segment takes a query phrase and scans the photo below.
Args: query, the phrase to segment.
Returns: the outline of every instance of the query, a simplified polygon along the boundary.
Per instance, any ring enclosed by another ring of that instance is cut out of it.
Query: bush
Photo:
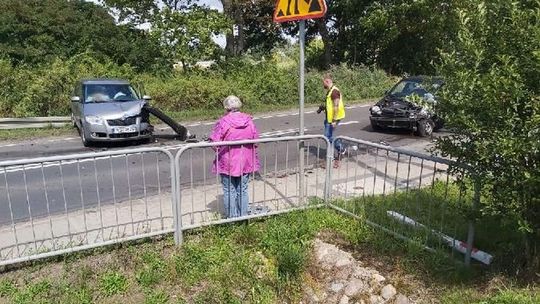
[[[265,105],[277,105],[296,104],[298,100],[298,70],[296,65],[282,67],[273,60],[254,63],[240,60],[205,71],[193,71],[188,73],[174,72],[163,75],[148,74],[136,74],[133,68],[127,65],[119,66],[110,61],[94,59],[92,53],[84,53],[66,61],[58,59],[51,64],[35,67],[21,66],[13,67],[9,61],[0,59],[0,73],[5,76],[0,81],[0,115],[20,117],[66,115],[70,113],[69,99],[75,84],[79,79],[105,77],[124,78],[142,86],[145,93],[152,96],[154,105],[166,111],[178,112],[194,109],[216,109],[220,107],[222,99],[228,95],[234,94],[242,98],[250,111]],[[363,67],[336,66],[329,71],[333,74],[336,83],[344,93],[347,102],[366,98],[379,97],[394,82],[384,72]],[[325,71],[311,70],[306,73],[306,100],[308,104],[320,103],[325,99],[321,79]]]
[[[450,127],[454,128],[455,134],[438,141],[437,146],[442,155],[453,158],[460,162],[469,164],[474,168],[473,177],[478,179],[485,193],[481,201],[481,210],[484,215],[498,216],[501,223],[514,222],[525,241],[510,244],[522,255],[515,257],[531,275],[536,276],[540,267],[540,77],[540,26],[540,1],[519,1],[513,2],[498,0],[489,2],[481,2],[475,7],[460,13],[459,38],[453,49],[443,55],[443,63],[439,69],[446,82],[440,106],[441,112]]]

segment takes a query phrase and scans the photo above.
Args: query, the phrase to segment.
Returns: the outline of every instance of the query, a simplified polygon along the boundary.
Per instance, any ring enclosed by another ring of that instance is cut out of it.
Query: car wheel
[[[424,120],[420,120],[417,124],[417,135],[423,137],[427,137],[432,135],[434,127],[434,125],[432,121],[427,119],[422,119]]]
[[[91,145],[91,141],[87,139],[86,133],[81,124],[81,128],[79,128],[79,133],[84,147],[90,147]]]
[[[373,122],[371,122],[371,126],[373,131],[380,131],[382,130],[382,126],[381,128],[380,126]]]

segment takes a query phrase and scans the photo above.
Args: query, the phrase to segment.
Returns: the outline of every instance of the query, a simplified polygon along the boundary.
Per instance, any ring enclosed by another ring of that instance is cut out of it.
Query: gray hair
[[[232,95],[227,97],[226,97],[223,102],[223,104],[224,108],[228,111],[235,111],[239,110],[242,106],[242,102],[241,101],[237,96]]]

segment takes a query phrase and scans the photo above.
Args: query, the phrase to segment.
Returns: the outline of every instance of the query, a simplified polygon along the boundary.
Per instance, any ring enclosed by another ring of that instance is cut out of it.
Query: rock
[[[380,304],[384,302],[384,300],[381,296],[375,295],[371,295],[370,298],[370,303],[373,304]]]
[[[332,292],[337,293],[341,291],[344,287],[344,285],[343,283],[335,282],[331,284],[330,289]]]
[[[409,300],[406,296],[402,294],[398,294],[395,301],[395,304],[410,304],[410,302]]]
[[[377,273],[376,273],[372,275],[373,280],[374,280],[379,283],[383,282],[387,279],[381,275]]]
[[[380,295],[386,300],[388,300],[395,296],[397,293],[397,292],[393,285],[389,284],[382,288]]]
[[[351,267],[344,267],[336,272],[335,274],[335,278],[341,280],[347,280],[351,277],[353,270]]]
[[[341,299],[340,300],[339,304],[349,304],[349,297],[347,295],[343,295]]]
[[[345,295],[350,296],[348,297],[353,297],[362,292],[366,287],[366,285],[364,281],[360,280],[361,279],[353,278],[348,284],[345,289]]]
[[[337,260],[335,264],[335,266],[339,268],[349,266],[353,263],[352,259],[345,255],[340,255]]]

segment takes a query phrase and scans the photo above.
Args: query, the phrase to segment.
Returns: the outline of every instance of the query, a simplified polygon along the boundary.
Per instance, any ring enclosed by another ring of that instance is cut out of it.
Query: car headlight
[[[85,116],[85,119],[87,123],[95,125],[103,125],[103,119],[101,117],[95,116]]]
[[[371,112],[376,114],[379,115],[382,113],[382,112],[379,106],[374,106],[371,108]]]
[[[428,114],[428,112],[423,108],[422,108],[419,113],[424,116],[427,116]]]

